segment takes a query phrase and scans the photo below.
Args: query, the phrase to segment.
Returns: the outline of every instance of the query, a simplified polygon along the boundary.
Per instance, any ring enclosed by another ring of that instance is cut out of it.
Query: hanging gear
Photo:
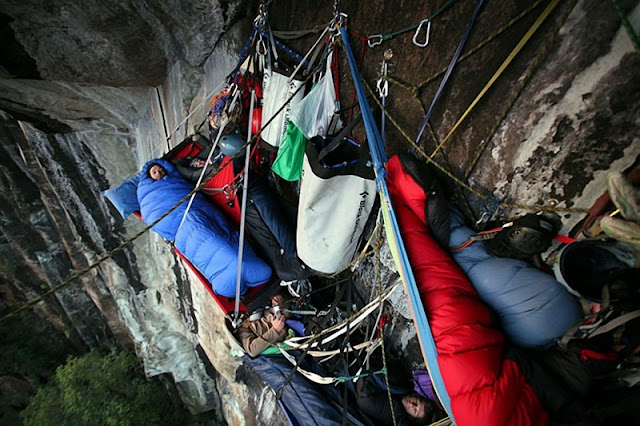
[[[553,238],[556,233],[556,226],[550,221],[537,214],[528,214],[513,221],[511,226],[500,228],[500,231],[492,234],[494,237],[485,242],[488,251],[497,256],[514,258],[519,259],[529,259],[536,254],[544,253],[551,245]]]

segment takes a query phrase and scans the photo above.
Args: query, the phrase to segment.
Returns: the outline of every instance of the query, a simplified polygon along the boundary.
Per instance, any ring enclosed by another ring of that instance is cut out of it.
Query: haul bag
[[[330,274],[338,271],[351,261],[357,249],[362,232],[373,207],[376,195],[376,187],[373,170],[365,159],[367,152],[365,147],[358,148],[349,158],[342,157],[340,163],[327,164],[319,159],[323,138],[313,138],[307,145],[303,165],[298,212],[296,243],[299,257],[306,265],[318,272]],[[336,149],[331,155],[335,157],[339,154]],[[344,148],[354,147],[345,142]]]

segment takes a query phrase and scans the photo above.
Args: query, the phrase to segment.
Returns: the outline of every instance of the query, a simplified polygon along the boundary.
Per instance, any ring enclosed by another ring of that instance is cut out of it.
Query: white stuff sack
[[[275,116],[275,118],[267,125],[262,130],[261,137],[264,141],[276,148],[278,148],[287,128],[288,120],[291,108],[301,101],[304,95],[304,90],[300,89],[291,100],[288,104],[287,102],[292,95],[304,82],[293,79],[290,82],[288,77],[274,70],[265,71],[263,78],[263,92],[262,121],[263,125],[267,123]],[[277,112],[284,106],[284,107],[278,114]]]
[[[345,174],[345,169],[337,175],[329,176],[335,169],[324,169],[325,177],[317,176],[310,163],[314,158],[309,159],[310,143],[304,158],[298,212],[296,239],[298,255],[303,262],[315,271],[327,274],[335,273],[350,263],[356,252],[364,227],[371,212],[376,196],[376,185],[371,168],[363,174],[371,176],[364,177],[354,174]],[[356,167],[363,169],[361,165]]]
[[[325,73],[316,83],[311,90],[295,108],[292,108],[290,119],[304,135],[308,139],[318,136],[326,137],[329,132],[329,126],[333,125],[338,128],[342,127],[339,122],[334,122],[334,115],[336,118],[337,104],[333,76],[330,67],[332,54],[330,54],[327,60],[327,64]]]

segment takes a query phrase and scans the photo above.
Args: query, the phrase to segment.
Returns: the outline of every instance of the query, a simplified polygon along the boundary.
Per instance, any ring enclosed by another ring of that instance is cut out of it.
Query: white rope
[[[218,84],[208,95],[205,95],[203,99],[198,106],[195,107],[176,127],[176,128],[171,131],[167,137],[167,139],[170,139],[189,119],[194,114],[205,104],[212,95],[221,91],[221,89],[228,83],[224,80]]]
[[[244,176],[243,184],[244,188],[242,196],[240,230],[239,244],[237,266],[236,287],[235,300],[234,317],[236,322],[236,326],[240,326],[239,319],[240,291],[242,279],[242,264],[244,244],[245,228],[246,210],[248,187],[248,179],[249,161],[251,148],[252,130],[252,120],[254,108],[254,104],[256,99],[254,90],[251,90],[251,96],[249,114],[249,120],[247,135],[247,144],[245,153]]]
[[[316,383],[326,385],[343,381],[343,377],[326,376],[322,376],[316,373],[310,372],[298,366],[295,357],[289,353],[285,349],[280,343],[278,348],[283,356],[294,366],[297,371],[310,380]],[[360,350],[366,347],[370,347],[374,350],[380,345],[380,341],[378,340],[374,342],[370,341],[361,343],[353,347],[345,349],[349,351]],[[308,351],[307,354],[311,356],[317,357],[317,354],[330,355],[332,356],[341,352],[341,350],[328,351]],[[359,372],[356,376],[360,376]],[[354,381],[358,379],[355,377]]]
[[[206,171],[207,167],[211,162],[212,157],[226,126],[229,122],[228,116],[223,115],[221,119],[221,123],[220,128],[217,135],[214,143],[210,151],[204,166],[203,166],[197,182],[195,186],[196,188],[200,186]],[[191,196],[178,228],[179,229],[183,224],[189,211],[194,199],[196,195],[196,191]],[[231,104],[232,108],[235,104],[235,100],[238,98],[239,90],[235,90],[232,100]]]
[[[319,342],[315,340],[319,337],[317,335],[296,337],[286,340],[284,343],[292,347],[299,349],[304,349],[308,347],[314,348],[320,344],[324,344],[329,342],[344,334],[347,330],[347,325],[356,326],[359,324],[385,300],[399,287],[399,283],[396,283],[389,289],[375,300],[371,302],[360,310],[352,321],[346,320],[332,327],[325,330],[336,330],[334,333],[323,339]],[[352,332],[357,328],[353,327]]]
[[[323,39],[325,35],[328,31],[330,27],[326,27],[320,36],[312,46],[300,62],[296,67],[289,78],[287,83],[290,84],[293,79],[295,76],[304,65],[304,64],[308,58]]]
[[[171,139],[171,138],[188,120],[190,118],[203,106],[212,95],[220,91],[227,83],[226,81],[222,81],[207,95],[203,99],[198,106],[195,107],[176,127],[176,128],[171,131],[166,138],[167,141]],[[152,158],[156,158],[161,150],[166,149],[162,146],[158,146],[151,152],[150,157]]]

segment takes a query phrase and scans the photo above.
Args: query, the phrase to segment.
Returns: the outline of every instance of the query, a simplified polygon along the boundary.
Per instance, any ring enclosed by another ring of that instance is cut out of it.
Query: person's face
[[[406,412],[412,417],[418,419],[422,419],[426,417],[426,410],[427,406],[426,401],[413,395],[407,395],[402,398],[402,403],[404,407]]]
[[[150,175],[153,180],[158,180],[163,178],[167,174],[165,169],[162,166],[155,164],[150,168],[149,173]]]

